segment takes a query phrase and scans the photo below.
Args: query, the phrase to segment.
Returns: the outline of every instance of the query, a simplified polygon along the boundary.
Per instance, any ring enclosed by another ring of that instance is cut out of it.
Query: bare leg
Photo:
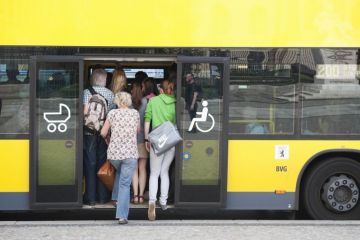
[[[134,174],[132,180],[132,185],[133,189],[134,199],[133,198],[134,203],[138,203],[138,193],[139,179],[138,170],[138,166],[137,166],[134,172]]]
[[[138,164],[139,168],[139,196],[143,196],[146,184],[147,176],[146,167],[148,158],[139,158]],[[142,203],[143,201],[144,200],[139,198],[139,202]]]

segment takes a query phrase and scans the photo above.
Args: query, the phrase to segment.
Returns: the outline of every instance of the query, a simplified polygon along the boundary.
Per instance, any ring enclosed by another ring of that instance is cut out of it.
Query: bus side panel
[[[257,210],[294,210],[295,204],[295,199],[296,195],[292,192],[281,195],[277,195],[272,192],[227,192],[227,201],[226,208],[229,209]]]
[[[227,208],[238,209],[284,209],[295,209],[296,200],[295,195],[298,177],[303,167],[311,157],[322,151],[333,149],[360,149],[360,141],[294,140],[231,140],[229,143],[228,165]]]
[[[28,192],[20,192],[14,193],[16,192],[0,192],[0,211],[5,210],[29,210],[30,208],[29,203],[29,199],[30,197]]]
[[[300,46],[355,47],[359,47],[360,25],[358,13],[360,9],[360,1],[349,1],[301,0],[287,1],[282,0],[262,1],[249,1],[227,0],[225,5],[222,1],[178,1],[158,0],[155,5],[152,1],[140,0],[136,1],[128,0],[119,1],[115,0],[105,1],[93,1],[86,5],[86,11],[81,11],[84,1],[63,0],[57,1],[39,0],[35,1],[17,0],[0,0],[0,28],[2,32],[0,40],[0,45],[73,46],[148,46],[159,47],[163,46],[184,47],[200,46],[205,47],[267,47],[271,46],[290,47]],[[125,34],[113,34],[113,29],[118,28],[118,22],[127,22],[120,27]],[[137,15],[145,17],[146,21],[128,21]],[[160,5],[163,11],[155,19],[152,13],[157,11]],[[93,34],[94,29],[102,29],[104,34]],[[174,17],[175,9],[181,9],[182,13]],[[122,9],[122,14],[118,14],[118,9]],[[154,36],[154,26],[156,26],[156,36]],[[166,20],[166,24],[158,23]],[[67,17],[62,16],[65,11]],[[242,22],[240,30],[238,24]],[[134,7],[135,2],[139,7]]]
[[[0,140],[0,154],[1,152],[0,161],[0,210],[24,210],[29,209],[29,140]]]

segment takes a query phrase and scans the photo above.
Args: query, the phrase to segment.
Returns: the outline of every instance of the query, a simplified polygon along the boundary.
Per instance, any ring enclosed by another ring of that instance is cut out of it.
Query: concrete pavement
[[[360,233],[360,221],[321,221],[255,220],[174,220],[169,221],[161,220],[153,222],[132,220],[126,225],[118,225],[116,221],[102,221],[6,221],[0,222],[0,239],[7,239],[11,240],[20,239],[62,239],[66,240],[73,239],[99,239],[103,240],[118,239],[130,239],[143,240],[157,239],[161,240],[176,239],[207,239],[240,239],[259,240],[266,239],[317,240],[340,239],[342,240],[359,239]]]

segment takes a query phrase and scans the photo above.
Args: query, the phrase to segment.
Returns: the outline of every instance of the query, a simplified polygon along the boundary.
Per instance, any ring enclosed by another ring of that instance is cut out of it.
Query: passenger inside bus
[[[55,72],[49,76],[46,80],[47,80],[46,84],[46,88],[45,92],[46,92],[48,96],[56,96],[61,97],[63,93],[62,94],[61,89],[66,85],[65,82],[65,78],[64,73],[60,72]]]
[[[105,203],[109,201],[109,192],[97,176],[96,173],[105,162],[107,158],[106,156],[107,146],[104,139],[98,134],[100,129],[97,129],[96,126],[100,126],[104,123],[97,122],[104,114],[100,112],[100,116],[97,115],[99,108],[103,108],[101,112],[105,112],[105,115],[112,107],[114,95],[110,90],[105,87],[107,75],[106,71],[102,69],[95,69],[91,76],[91,87],[84,90],[84,95],[83,99],[85,120],[84,135],[84,166],[85,184],[84,203],[95,207],[96,202]],[[107,104],[107,109],[102,105]]]
[[[245,125],[245,133],[248,134],[268,134],[270,133],[269,129],[270,119],[265,119],[265,117],[257,110],[253,110],[252,108],[248,107],[244,107],[243,111],[250,120],[248,121],[250,122]]]
[[[127,90],[127,81],[125,73],[122,69],[118,68],[114,70],[111,75],[112,77],[111,83],[109,84],[111,91],[115,94]]]
[[[176,71],[173,71],[173,66],[165,72],[161,79],[157,79],[148,76],[146,72],[152,73],[153,69],[145,72],[141,70],[146,68],[139,67],[139,71],[129,74],[130,78],[127,78],[127,73],[123,70],[130,71],[122,66],[107,66],[107,64],[95,64],[94,66],[101,66],[101,69],[111,73],[112,78],[110,84],[107,84],[115,96],[118,92],[126,92],[131,93],[132,103],[132,107],[139,112],[141,121],[141,130],[137,137],[139,159],[137,159],[137,167],[132,178],[131,199],[131,203],[136,204],[144,204],[149,198],[148,192],[149,186],[150,164],[148,164],[149,154],[145,147],[144,124],[144,117],[146,106],[151,99],[159,94],[157,83],[162,79],[170,77],[170,72],[173,79],[176,75]],[[174,164],[171,164],[170,169],[170,192],[169,196],[170,202],[172,201],[174,192],[173,181],[174,175]],[[88,174],[85,170],[85,185],[84,204],[89,204],[93,206],[95,205],[88,200],[88,192],[86,186],[88,184],[86,179]],[[117,202],[116,203],[117,198],[112,193],[112,205],[116,206]],[[99,201],[99,196],[97,196],[94,203],[103,204],[107,201]],[[90,66],[91,69],[87,72],[93,74],[97,70]],[[84,152],[84,169],[85,167],[86,155]],[[92,82],[92,75],[90,75],[91,80]],[[110,106],[109,111],[113,108]],[[86,139],[88,136],[84,136]],[[107,74],[108,79],[109,74]]]
[[[130,186],[132,177],[137,166],[138,157],[137,138],[137,134],[140,130],[140,117],[137,109],[131,108],[132,103],[131,96],[129,93],[123,91],[116,94],[114,100],[118,108],[111,110],[108,114],[104,125],[101,131],[101,136],[108,142],[107,157],[116,169],[116,175],[112,195],[112,199],[116,199],[117,203],[116,212],[116,218],[119,219],[119,224],[126,224],[128,221],[130,194]],[[111,128],[111,133],[110,140],[108,140],[108,133]]]
[[[149,157],[149,153],[147,151],[145,147],[144,126],[144,119],[145,111],[148,101],[148,100],[144,95],[144,91],[146,91],[142,87],[144,81],[147,77],[146,73],[142,74],[144,72],[138,72],[135,76],[135,80],[132,84],[131,92],[133,108],[139,112],[140,116],[140,130],[137,135],[137,144],[139,157],[138,160],[138,164],[133,176],[132,181],[133,193],[133,197],[132,202],[135,204],[140,203],[140,204],[144,202],[144,193],[146,185],[147,179],[147,161]]]
[[[12,84],[21,84],[22,82],[17,79],[17,77],[19,74],[19,73],[18,69],[10,69],[6,70],[6,71],[8,79],[7,83]]]
[[[188,111],[191,122],[196,116],[198,106],[197,102],[202,91],[200,85],[196,83],[195,78],[193,73],[187,73],[185,79],[186,79],[185,96],[185,101],[186,105],[185,107]],[[188,132],[195,133],[197,132],[196,128],[189,128]]]
[[[255,123],[250,123],[246,125],[245,132],[245,133],[252,134],[269,134],[269,131],[266,125],[262,123],[258,123],[254,122]]]
[[[303,134],[306,135],[312,135],[327,134],[331,133],[330,124],[330,120],[325,117],[326,116],[320,116],[316,117],[311,117],[306,119],[306,121],[304,121]]]
[[[153,129],[161,125],[166,122],[170,122],[176,125],[176,114],[175,116],[176,99],[174,95],[174,84],[168,80],[162,80],[160,87],[160,95],[153,98],[147,105],[145,115],[144,133],[146,144],[146,148],[150,153],[150,167],[151,167],[149,183],[149,199],[148,218],[152,221],[156,219],[155,210],[155,204],[157,200],[158,184],[159,176],[161,179],[160,195],[159,202],[162,210],[167,210],[167,203],[170,184],[169,174],[169,170],[175,156],[175,145],[161,154],[156,155],[148,140],[150,126],[150,122]]]

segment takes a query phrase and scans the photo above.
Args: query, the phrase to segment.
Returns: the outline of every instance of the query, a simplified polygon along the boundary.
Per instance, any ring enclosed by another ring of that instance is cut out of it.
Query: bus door
[[[31,59],[31,88],[30,127],[31,131],[30,150],[30,203],[32,208],[75,208],[82,206],[82,153],[83,149],[82,144],[82,111],[83,61],[79,58],[72,57],[46,56],[37,56]]]
[[[226,191],[226,183],[227,147],[226,132],[227,127],[224,120],[227,116],[226,109],[227,100],[225,92],[228,81],[228,66],[229,62],[227,58],[213,57],[178,57],[177,94],[177,123],[183,140],[177,149],[176,159],[175,206],[206,206],[223,207],[225,203]]]

